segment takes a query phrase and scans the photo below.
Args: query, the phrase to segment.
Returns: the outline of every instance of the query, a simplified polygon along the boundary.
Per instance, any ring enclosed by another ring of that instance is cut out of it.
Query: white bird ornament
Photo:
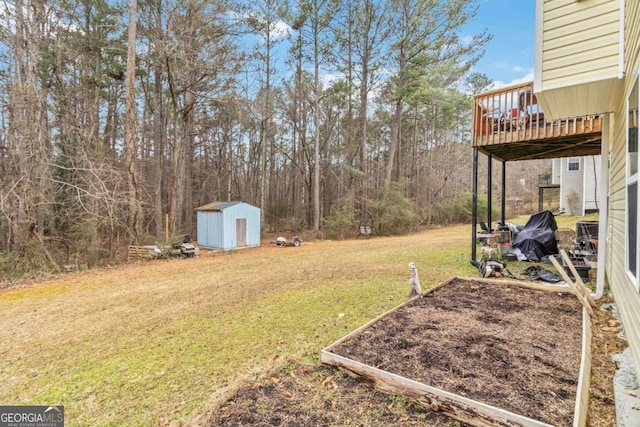
[[[412,271],[412,276],[410,280],[412,287],[411,294],[410,292],[409,298],[412,298],[416,296],[422,296],[422,293],[419,280],[416,266],[414,262],[410,262],[409,267]]]

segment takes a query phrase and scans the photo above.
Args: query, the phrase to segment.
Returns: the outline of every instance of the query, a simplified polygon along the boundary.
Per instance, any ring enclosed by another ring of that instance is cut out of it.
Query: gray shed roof
[[[221,211],[225,209],[236,205],[242,203],[248,203],[241,201],[231,201],[225,202],[219,201],[215,201],[196,208],[196,211]],[[255,207],[255,206],[248,204],[251,206]]]

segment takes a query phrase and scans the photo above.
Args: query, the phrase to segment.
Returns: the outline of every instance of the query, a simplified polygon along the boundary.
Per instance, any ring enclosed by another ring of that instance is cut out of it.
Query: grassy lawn
[[[470,225],[436,229],[401,237],[315,242],[297,248],[269,246],[230,253],[204,254],[196,259],[154,261],[68,275],[45,282],[0,290],[0,402],[4,405],[65,405],[67,426],[106,425],[146,425],[191,424],[210,407],[228,396],[239,384],[255,378],[286,359],[317,363],[320,349],[374,317],[404,301],[410,292],[408,262],[416,262],[423,290],[454,275],[478,275],[470,262]],[[576,217],[558,217],[560,227],[575,226]]]

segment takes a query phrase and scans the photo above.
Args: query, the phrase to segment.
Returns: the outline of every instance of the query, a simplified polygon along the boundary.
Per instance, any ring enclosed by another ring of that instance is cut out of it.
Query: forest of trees
[[[372,223],[380,235],[406,232],[421,224],[457,222],[468,208],[471,173],[470,125],[471,95],[487,88],[491,81],[472,70],[491,35],[462,33],[463,26],[474,17],[477,6],[470,0],[183,0],[0,0],[0,271],[44,269],[67,263],[95,265],[115,258],[124,246],[164,241],[167,230],[171,236],[195,233],[195,208],[211,201],[243,200],[262,208],[264,232],[310,229],[331,237],[347,236],[362,222]]]

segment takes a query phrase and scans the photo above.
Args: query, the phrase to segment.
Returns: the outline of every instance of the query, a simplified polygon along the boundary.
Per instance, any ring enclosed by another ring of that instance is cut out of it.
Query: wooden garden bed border
[[[413,301],[413,298],[384,313],[328,346],[321,351],[321,362],[344,369],[364,378],[380,391],[405,396],[435,411],[440,412],[465,423],[476,426],[509,426],[550,427],[551,425],[440,389],[334,354],[331,350],[340,344],[360,334],[377,322]],[[583,308],[582,329],[582,351],[576,395],[573,426],[580,427],[585,426],[588,406],[591,360],[591,320],[585,308]],[[541,291],[567,293],[571,292],[568,286],[545,285],[526,281],[500,280],[455,276],[423,292],[424,296],[457,280],[481,282],[489,284],[514,286]]]

